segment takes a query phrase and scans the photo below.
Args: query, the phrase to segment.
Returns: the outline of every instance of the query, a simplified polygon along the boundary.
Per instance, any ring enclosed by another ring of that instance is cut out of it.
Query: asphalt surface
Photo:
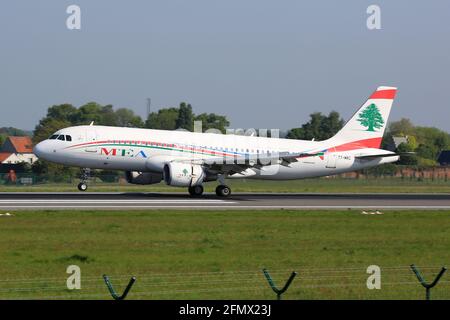
[[[450,209],[450,194],[316,194],[303,193],[299,194],[257,193],[237,193],[226,199],[217,197],[213,194],[207,194],[198,198],[193,198],[183,193],[78,193],[0,193],[0,210],[32,209],[37,210],[60,209],[95,209],[110,210],[133,209],[261,209],[352,209],[372,210],[379,209],[420,209],[424,210],[439,209]]]

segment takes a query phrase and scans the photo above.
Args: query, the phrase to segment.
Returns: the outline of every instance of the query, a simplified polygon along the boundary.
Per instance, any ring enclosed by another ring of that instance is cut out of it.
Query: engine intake
[[[151,172],[143,172],[131,171],[127,171],[125,175],[128,183],[132,184],[145,185],[154,184],[158,183],[162,181],[163,177],[161,173]]]
[[[184,163],[176,162],[171,162],[164,165],[163,175],[164,179],[167,185],[173,186],[184,187],[188,187],[201,184],[205,179],[206,175],[204,169],[199,165],[193,165]]]

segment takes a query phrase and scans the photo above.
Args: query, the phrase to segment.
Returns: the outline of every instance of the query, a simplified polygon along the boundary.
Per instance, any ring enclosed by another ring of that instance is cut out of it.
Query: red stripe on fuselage
[[[379,138],[375,138],[360,140],[336,146],[333,151],[338,152],[343,151],[347,151],[365,148],[379,148],[381,145],[382,137],[377,137]],[[333,148],[328,149],[329,150]]]
[[[376,91],[371,95],[369,99],[394,99],[396,94],[396,91],[398,90],[392,89],[387,89],[389,90],[384,90]]]

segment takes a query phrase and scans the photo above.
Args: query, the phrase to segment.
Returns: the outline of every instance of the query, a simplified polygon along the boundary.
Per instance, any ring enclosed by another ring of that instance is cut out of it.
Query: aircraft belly
[[[276,165],[264,167],[262,170],[256,170],[257,174],[251,178],[257,179],[272,180],[292,180],[305,178],[324,175],[325,169],[325,165],[321,163],[316,162],[312,163],[294,162],[288,166]]]
[[[264,167],[260,170],[255,170],[258,174],[248,178],[270,180],[290,180],[325,176],[358,170],[363,167],[354,161],[354,158],[350,158],[344,159],[335,155],[337,160],[331,167],[327,158],[322,159],[320,158],[315,158],[301,159],[297,162],[292,163],[288,166],[276,165]],[[366,167],[372,166],[371,164]]]

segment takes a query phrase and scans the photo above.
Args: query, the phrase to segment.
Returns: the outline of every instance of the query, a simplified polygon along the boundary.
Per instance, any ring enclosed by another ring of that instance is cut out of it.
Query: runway
[[[450,194],[321,194],[297,193],[293,194],[265,193],[236,193],[225,199],[216,197],[215,194],[207,194],[198,198],[192,198],[183,193],[0,193],[0,210],[17,210],[30,209],[34,210],[87,209],[112,210],[133,209],[222,209],[349,209],[419,209],[423,210],[442,209],[450,209]]]

